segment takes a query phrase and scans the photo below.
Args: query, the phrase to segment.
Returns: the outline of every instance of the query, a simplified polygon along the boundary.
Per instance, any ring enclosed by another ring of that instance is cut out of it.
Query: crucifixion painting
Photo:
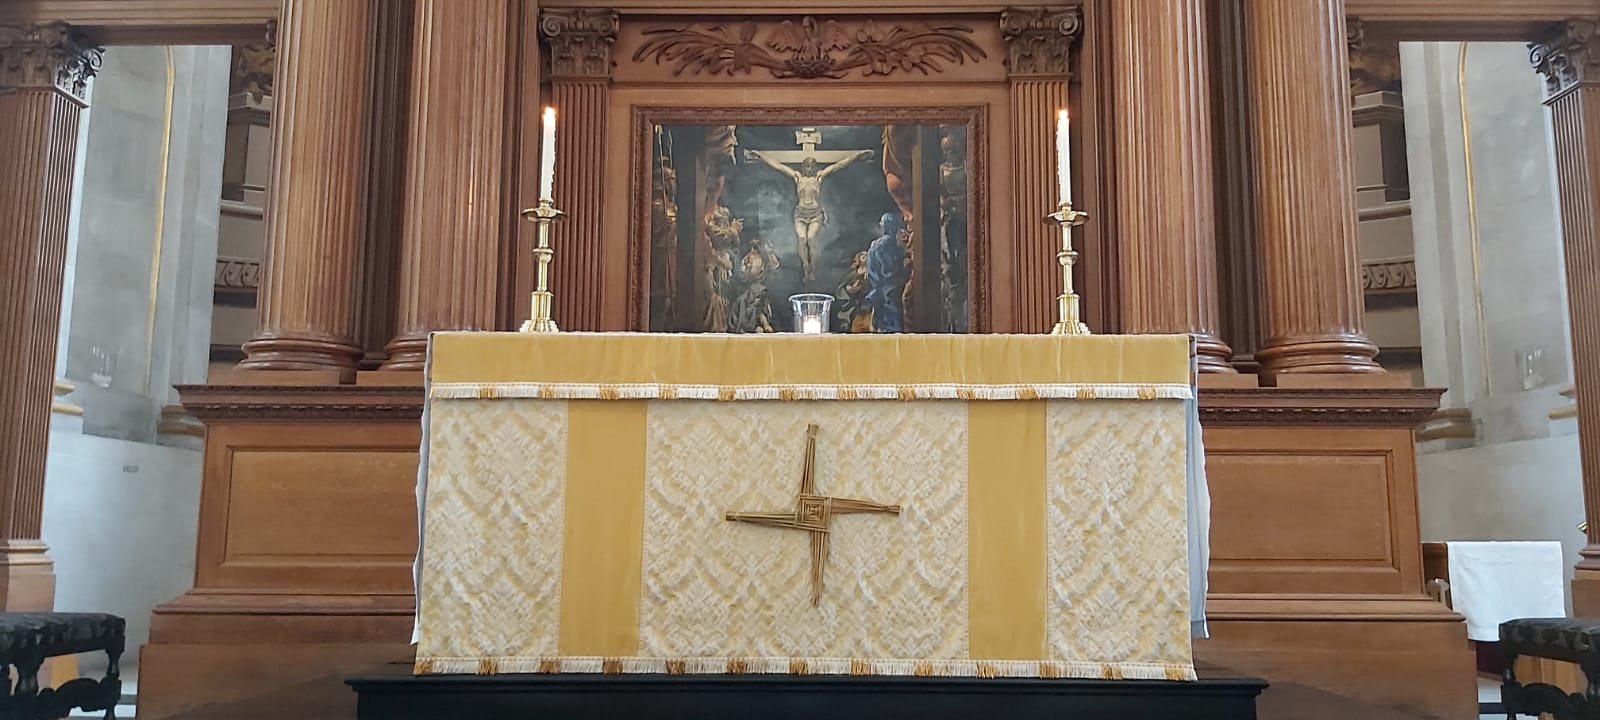
[[[805,127],[795,132],[796,142],[802,149],[798,151],[774,151],[746,150],[746,159],[761,162],[792,179],[795,183],[797,199],[793,212],[794,231],[797,237],[803,280],[809,282],[816,279],[817,241],[827,217],[822,204],[821,186],[824,179],[852,163],[873,159],[877,153],[870,149],[856,151],[820,150],[816,147],[822,140],[822,135],[815,127]],[[789,167],[797,164],[798,169]]]
[[[741,522],[777,528],[803,530],[809,532],[811,555],[811,606],[818,607],[824,586],[824,573],[829,551],[829,539],[834,515],[869,513],[900,515],[900,505],[887,505],[865,500],[818,495],[815,486],[815,453],[818,425],[813,423],[807,426],[805,450],[799,490],[794,510],[773,512],[728,512],[725,519],[731,522]]]

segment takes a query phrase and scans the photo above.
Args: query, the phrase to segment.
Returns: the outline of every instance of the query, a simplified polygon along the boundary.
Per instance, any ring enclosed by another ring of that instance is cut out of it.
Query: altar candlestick
[[[1060,195],[1059,200],[1064,203],[1070,203],[1072,198],[1070,172],[1069,119],[1069,110],[1063,109],[1058,112],[1058,118],[1056,138],[1058,186]]]
[[[545,107],[543,117],[543,132],[541,146],[540,188],[539,199],[544,200],[553,200],[553,183],[555,168],[555,110],[551,107]]]

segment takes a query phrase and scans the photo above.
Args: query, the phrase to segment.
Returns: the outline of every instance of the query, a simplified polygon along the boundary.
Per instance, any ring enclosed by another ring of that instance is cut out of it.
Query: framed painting
[[[656,332],[760,333],[790,331],[793,321],[789,297],[805,292],[832,296],[831,331],[853,333],[971,332],[981,312],[985,251],[982,169],[984,132],[982,107],[897,109],[744,108],[740,109],[639,108],[636,113],[635,287],[648,287],[644,298],[634,298],[635,325]]]

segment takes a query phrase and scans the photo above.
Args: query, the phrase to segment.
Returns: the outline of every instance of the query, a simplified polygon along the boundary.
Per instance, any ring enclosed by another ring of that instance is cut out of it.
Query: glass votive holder
[[[829,313],[833,299],[831,295],[816,293],[804,293],[790,296],[794,320],[794,333],[821,335],[829,332]]]

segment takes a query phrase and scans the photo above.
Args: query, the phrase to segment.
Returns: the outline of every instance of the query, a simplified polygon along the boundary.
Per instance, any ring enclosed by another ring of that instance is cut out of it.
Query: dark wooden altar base
[[[1253,720],[1256,716],[1255,700],[1267,683],[1247,678],[1205,679],[1195,682],[820,676],[695,676],[675,675],[599,676],[559,675],[500,675],[482,676],[366,677],[348,681],[358,694],[358,720],[452,720],[456,718],[524,717],[557,720],[699,720],[706,718],[777,720],[882,720],[1055,719],[1069,717],[1112,717],[1130,719]]]

